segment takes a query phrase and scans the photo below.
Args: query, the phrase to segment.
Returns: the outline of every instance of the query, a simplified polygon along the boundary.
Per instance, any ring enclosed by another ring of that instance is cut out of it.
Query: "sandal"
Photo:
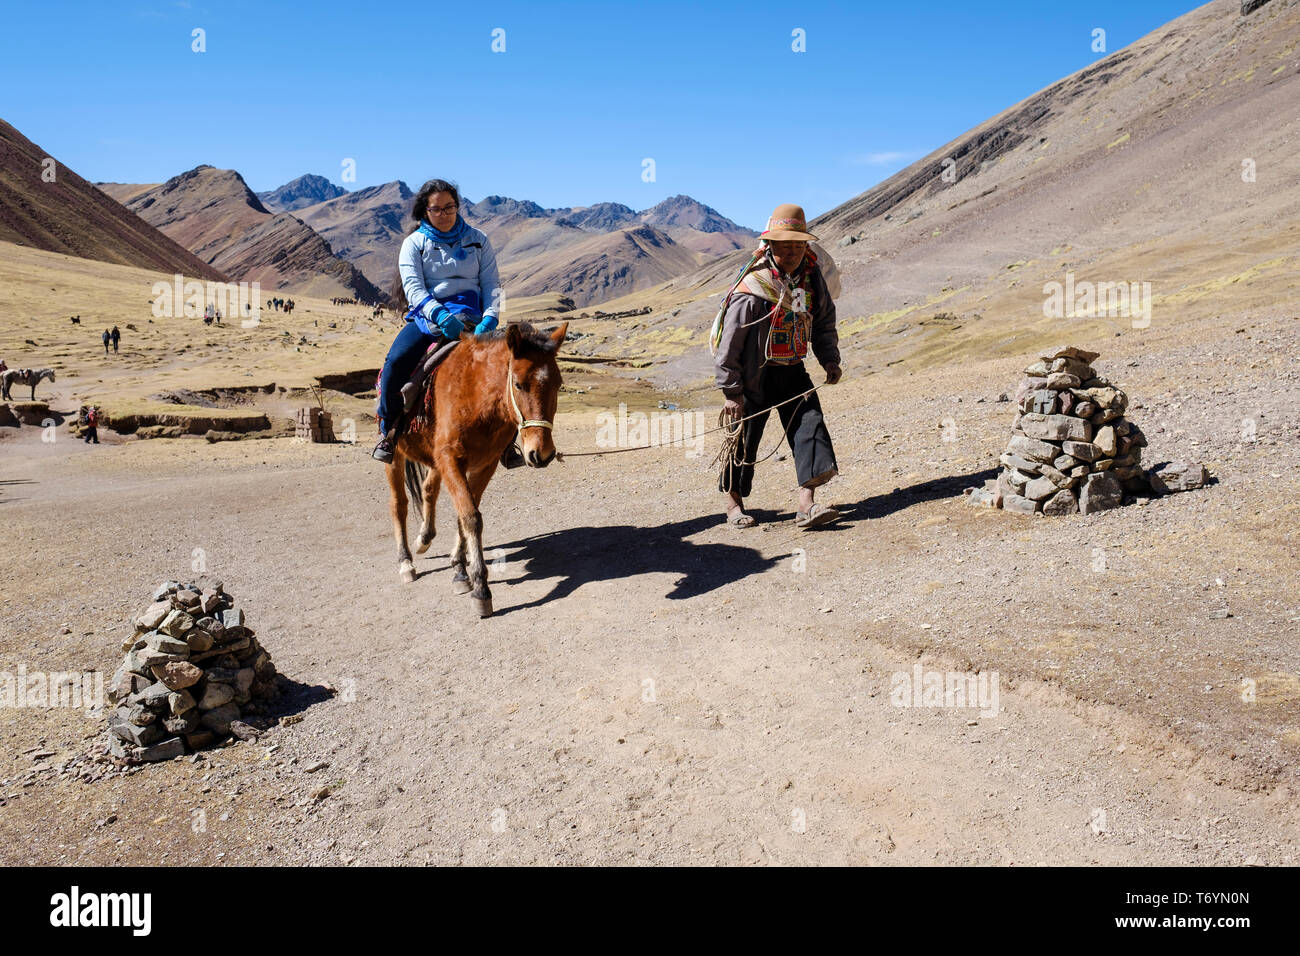
[[[819,504],[815,502],[808,512],[797,511],[795,519],[796,527],[806,530],[833,522],[841,516],[837,509]]]
[[[755,519],[750,515],[738,509],[734,512],[728,512],[727,519],[727,523],[731,526],[737,528],[746,528],[753,527],[756,523]]]

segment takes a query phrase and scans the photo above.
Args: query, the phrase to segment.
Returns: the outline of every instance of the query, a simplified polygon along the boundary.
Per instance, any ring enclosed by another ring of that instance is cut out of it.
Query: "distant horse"
[[[70,318],[71,324],[79,325],[81,324],[80,319],[80,315],[76,316],[73,316]]]
[[[387,464],[391,512],[398,549],[400,579],[408,584],[416,579],[407,537],[408,492],[423,516],[416,553],[424,554],[433,541],[436,500],[443,481],[458,513],[457,536],[450,558],[454,570],[453,587],[457,593],[470,592],[481,618],[493,613],[482,547],[481,497],[505,449],[517,438],[528,466],[544,468],[556,457],[551,432],[562,378],[555,356],[567,333],[567,323],[546,334],[525,323],[477,337],[466,333],[431,378],[417,427],[399,438],[392,463]]]
[[[41,370],[23,369],[10,369],[3,372],[2,385],[3,399],[7,401],[11,399],[11,390],[14,384],[25,384],[31,386],[31,400],[35,402],[35,386],[47,377],[51,382],[55,382],[55,373],[52,369],[46,368]]]

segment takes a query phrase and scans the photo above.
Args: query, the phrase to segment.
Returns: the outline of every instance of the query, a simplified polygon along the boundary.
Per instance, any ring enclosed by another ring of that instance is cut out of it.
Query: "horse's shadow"
[[[678,575],[664,597],[673,601],[696,597],[775,566],[787,556],[764,557],[756,548],[721,542],[693,542],[686,539],[704,529],[721,525],[722,517],[709,514],[651,527],[625,525],[572,527],[524,538],[499,546],[505,558],[506,579],[493,582],[498,584],[559,578],[545,596],[500,610],[496,616],[539,606],[569,595],[588,582],[616,580],[654,573],[669,573]],[[497,548],[489,548],[485,555],[491,563]],[[523,573],[515,573],[521,564]]]
[[[560,579],[543,597],[497,611],[496,616],[539,606],[570,595],[587,582],[616,580],[654,573],[674,573],[678,576],[665,598],[684,601],[771,568],[788,558],[785,554],[765,558],[757,548],[725,542],[693,542],[686,539],[707,528],[722,526],[724,518],[717,514],[707,514],[650,527],[627,525],[570,527],[484,548],[494,585],[509,585],[532,580]],[[922,502],[959,496],[964,488],[997,476],[998,469],[991,468],[962,475],[942,476],[839,507],[843,520],[815,533],[842,532],[858,521],[881,518]],[[777,512],[747,509],[760,524],[770,524],[782,516]],[[417,573],[421,577],[451,569],[448,563]],[[758,531],[736,532],[737,541]]]

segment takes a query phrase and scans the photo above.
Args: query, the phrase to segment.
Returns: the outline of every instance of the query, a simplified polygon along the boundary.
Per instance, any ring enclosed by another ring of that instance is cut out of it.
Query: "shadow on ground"
[[[917,504],[943,498],[960,497],[964,489],[971,486],[980,487],[987,480],[996,478],[999,468],[989,468],[963,475],[939,477],[904,488],[898,488],[889,493],[869,497],[857,503],[840,509],[843,519],[853,521],[883,518]]]
[[[724,523],[720,515],[709,514],[653,527],[620,525],[598,527],[582,526],[516,540],[500,547],[508,551],[507,561],[524,564],[524,572],[513,581],[560,579],[547,594],[533,601],[498,610],[497,616],[538,606],[570,595],[584,584],[599,581],[612,581],[646,574],[665,573],[678,575],[665,597],[672,600],[689,599],[766,570],[783,560],[785,556],[765,557],[755,548],[738,543],[750,531],[736,531],[737,543],[691,542],[688,537]]]

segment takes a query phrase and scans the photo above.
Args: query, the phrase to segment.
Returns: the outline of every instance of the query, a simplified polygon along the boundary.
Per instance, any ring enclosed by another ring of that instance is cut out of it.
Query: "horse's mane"
[[[526,322],[519,322],[517,327],[521,335],[521,341],[527,351],[538,351],[549,354],[556,354],[559,345],[551,339],[549,335]],[[476,337],[481,341],[505,341],[508,334],[508,328],[499,328],[488,333]]]

